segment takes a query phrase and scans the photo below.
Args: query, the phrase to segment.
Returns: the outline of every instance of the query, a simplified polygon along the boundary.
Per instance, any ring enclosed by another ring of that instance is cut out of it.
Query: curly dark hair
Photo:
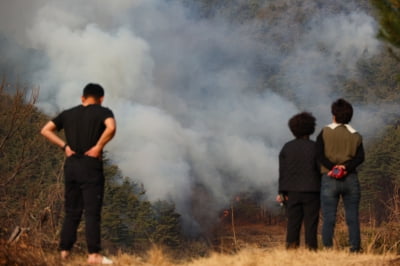
[[[314,133],[315,129],[316,121],[315,117],[310,113],[308,112],[302,112],[295,115],[289,120],[288,124],[291,131],[296,138],[299,138],[303,137],[308,136]]]
[[[332,104],[331,108],[331,112],[332,114],[335,118],[336,123],[345,124],[349,123],[351,121],[353,114],[353,108],[351,104],[345,100],[341,98],[340,98],[335,101]]]

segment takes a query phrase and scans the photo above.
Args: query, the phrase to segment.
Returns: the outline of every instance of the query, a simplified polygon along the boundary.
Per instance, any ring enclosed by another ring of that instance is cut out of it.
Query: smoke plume
[[[200,186],[207,196],[198,204],[198,212],[205,208],[212,220],[218,210],[228,204],[237,193],[256,188],[264,192],[264,201],[272,203],[277,190],[278,166],[277,156],[282,145],[292,138],[287,127],[287,120],[298,111],[308,110],[316,115],[319,128],[330,122],[330,103],[338,96],[333,80],[339,75],[349,78],[357,72],[356,63],[379,52],[374,19],[361,10],[354,8],[354,1],[336,1],[336,14],[329,7],[318,6],[317,1],[300,1],[298,5],[289,6],[286,1],[264,1],[265,19],[248,19],[241,23],[234,23],[222,14],[201,18],[196,7],[176,1],[158,0],[95,0],[85,1],[15,0],[0,2],[0,52],[6,56],[0,60],[0,70],[11,75],[22,76],[40,87],[39,107],[51,115],[79,103],[82,88],[89,82],[100,83],[107,90],[104,105],[114,110],[118,127],[117,136],[107,147],[111,157],[126,176],[143,183],[150,200],[165,199],[175,202],[177,209],[188,223],[199,224],[190,211],[193,207],[193,191]],[[279,5],[274,10],[286,9],[280,13],[268,13],[272,5]],[[356,109],[356,117],[369,117],[364,111]],[[269,82],[281,86],[281,91],[269,87]],[[232,9],[243,1],[232,1]],[[301,18],[301,14],[314,15]]]

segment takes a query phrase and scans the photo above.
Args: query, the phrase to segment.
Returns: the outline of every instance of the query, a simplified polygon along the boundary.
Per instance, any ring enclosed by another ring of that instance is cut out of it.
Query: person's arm
[[[287,191],[284,191],[282,187],[285,177],[285,170],[287,166],[286,163],[285,146],[284,146],[280,152],[279,155],[278,160],[279,158],[279,170],[278,189],[278,194],[276,197],[276,201],[279,203],[284,204],[282,203],[288,200],[287,194]]]
[[[362,142],[358,147],[355,155],[352,159],[344,163],[345,168],[348,173],[354,172],[357,166],[361,164],[364,160],[365,157],[364,150]]]
[[[58,136],[55,132],[58,129],[53,121],[50,121],[45,124],[40,133],[51,142],[55,144],[65,151],[66,155],[69,156],[75,153],[76,152],[72,151],[66,142]]]
[[[279,165],[278,166],[279,170],[278,187],[278,194],[283,192],[281,187],[284,179],[284,170],[286,166],[285,163],[285,157],[286,157],[284,153],[284,148],[282,148],[280,152],[278,157],[278,161]]]
[[[84,154],[91,157],[100,158],[103,149],[108,142],[114,137],[116,130],[116,123],[114,118],[112,117],[108,117],[104,122],[106,128],[105,129],[97,142],[95,146],[94,146],[87,151]]]
[[[317,154],[317,158],[318,162],[328,169],[331,169],[336,165],[330,161],[325,155],[324,146],[324,142],[322,136],[322,130],[319,135],[318,134],[316,142]]]

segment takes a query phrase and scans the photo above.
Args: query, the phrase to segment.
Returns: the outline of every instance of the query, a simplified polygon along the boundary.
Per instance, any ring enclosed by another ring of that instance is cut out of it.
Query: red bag
[[[347,173],[344,168],[343,168],[336,166],[327,174],[333,178],[338,179],[339,179],[343,178]]]

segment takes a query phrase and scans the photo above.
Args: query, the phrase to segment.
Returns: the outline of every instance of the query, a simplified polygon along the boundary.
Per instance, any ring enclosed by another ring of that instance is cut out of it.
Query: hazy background
[[[272,206],[277,191],[278,165],[277,156],[282,145],[292,137],[287,127],[287,120],[296,113],[305,110],[312,112],[318,118],[317,132],[331,121],[330,104],[339,96],[335,83],[337,76],[348,78],[357,75],[356,63],[375,54],[380,50],[376,37],[376,21],[356,5],[357,1],[335,0],[335,10],[331,4],[316,6],[318,1],[301,1],[290,7],[287,1],[265,1],[265,6],[274,5],[286,8],[285,15],[272,20],[247,20],[242,23],[235,23],[218,14],[202,18],[198,8],[189,1],[153,0],[90,0],[86,1],[6,0],[0,2],[0,69],[7,79],[26,82],[40,88],[39,107],[53,117],[63,109],[79,104],[83,87],[89,82],[100,83],[106,90],[105,105],[114,111],[118,125],[117,136],[107,147],[111,158],[121,169],[124,175],[143,183],[150,200],[165,199],[174,201],[179,211],[191,227],[197,227],[195,215],[204,210],[211,219],[221,208],[226,207],[237,193],[255,189],[264,192],[259,200]],[[372,125],[370,107],[355,106],[354,126],[363,134],[379,125],[381,118],[375,117]],[[282,78],[279,83],[283,90],[270,89],[264,78],[278,72]],[[193,191],[200,189],[204,198],[196,203],[197,210],[193,211]],[[300,19],[298,24],[295,16],[310,8],[315,10],[313,16]],[[232,6],[240,6],[244,1],[232,1]]]

